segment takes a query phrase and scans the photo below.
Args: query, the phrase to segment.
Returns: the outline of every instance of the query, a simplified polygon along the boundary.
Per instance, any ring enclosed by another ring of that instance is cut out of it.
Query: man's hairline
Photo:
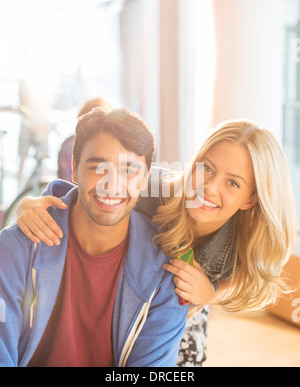
[[[98,131],[93,133],[91,136],[86,139],[85,140],[83,145],[82,146],[80,154],[78,158],[78,164],[77,164],[74,156],[74,152],[72,152],[72,158],[76,167],[77,168],[78,168],[81,157],[81,153],[82,153],[86,142],[90,141],[91,140],[93,136],[104,133],[106,133],[110,135],[119,141],[127,152],[129,152],[133,153],[138,157],[144,157],[144,162],[147,167],[148,171],[150,171],[152,162],[151,160],[149,167],[147,164],[146,155],[147,153],[142,155],[138,155],[137,153],[126,148],[126,147],[122,142],[116,135],[102,128]],[[154,151],[153,153],[152,151],[152,156],[153,156]],[[118,154],[121,155],[121,153]],[[152,161],[152,157],[151,158]]]

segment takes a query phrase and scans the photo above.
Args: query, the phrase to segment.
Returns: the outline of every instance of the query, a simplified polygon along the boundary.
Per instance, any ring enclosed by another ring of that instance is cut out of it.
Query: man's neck
[[[71,207],[69,221],[71,223],[76,237],[81,246],[88,254],[95,255],[103,255],[108,253],[115,249],[126,237],[128,235],[129,223],[129,215],[116,225],[112,226],[99,226],[92,220],[83,208],[78,201]]]

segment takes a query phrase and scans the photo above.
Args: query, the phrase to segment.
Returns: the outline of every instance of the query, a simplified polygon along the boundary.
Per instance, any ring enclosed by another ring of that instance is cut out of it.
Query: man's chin
[[[111,227],[115,226],[119,224],[126,218],[129,216],[133,208],[127,208],[129,207],[123,209],[125,210],[121,212],[110,212],[112,213],[105,212],[101,213],[101,214],[93,212],[89,212],[90,217],[96,225],[104,227]]]
[[[124,218],[128,217],[131,212],[134,208],[138,200],[130,197],[125,201],[122,205],[118,206],[105,207],[101,204],[90,194],[90,201],[88,202],[80,199],[81,204],[85,211],[89,216],[89,217],[93,222],[96,225],[104,227],[111,227],[115,226],[121,222]]]

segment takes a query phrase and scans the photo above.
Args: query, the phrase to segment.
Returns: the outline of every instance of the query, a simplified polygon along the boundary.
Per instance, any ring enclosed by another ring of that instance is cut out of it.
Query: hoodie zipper
[[[36,269],[34,268],[32,268],[32,279],[34,291],[34,298],[30,308],[30,327],[32,330],[33,326],[34,312],[35,311],[36,303]]]
[[[155,289],[150,298],[148,302],[144,303],[139,314],[138,315],[124,345],[120,358],[118,367],[126,367],[127,362],[135,342],[141,331],[146,321],[152,300],[153,300],[156,290],[157,289]]]
[[[33,266],[32,269],[32,281],[34,293],[34,298],[30,308],[30,327],[32,330],[33,326],[33,322],[34,314],[36,303],[36,270]],[[37,243],[35,243],[34,246],[34,255],[33,264],[35,261],[37,250]]]

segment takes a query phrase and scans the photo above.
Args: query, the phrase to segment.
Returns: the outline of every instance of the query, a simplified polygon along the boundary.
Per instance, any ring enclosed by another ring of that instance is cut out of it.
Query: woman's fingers
[[[183,291],[187,292],[191,292],[192,290],[192,286],[187,282],[186,282],[180,278],[176,276],[174,276],[173,281],[177,288]]]
[[[43,228],[44,233],[54,242],[56,238],[61,238],[63,237],[63,233],[60,227],[59,226],[44,208],[40,208],[38,212],[38,215],[41,221],[40,224]]]
[[[192,301],[192,297],[191,293],[187,292],[184,291],[176,287],[175,289],[175,293],[180,297],[185,300],[185,301],[190,302]]]
[[[174,274],[173,281],[175,285],[175,293],[180,297],[189,302],[192,300],[192,296],[193,288],[192,284],[193,282],[193,278],[191,274],[190,265],[177,259],[173,260],[170,260],[170,264],[164,264],[164,269],[173,274]],[[179,264],[176,264],[178,260]]]
[[[59,198],[53,197],[55,196],[47,195],[49,196],[44,196],[40,198],[39,197],[39,201],[43,206],[43,207],[47,209],[47,208],[52,207],[57,207],[61,209],[66,209],[67,207],[67,205]]]
[[[170,260],[168,264],[163,265],[163,268],[169,272],[174,275],[173,280],[175,284],[175,290],[176,294],[184,299],[189,302],[191,302],[196,305],[205,305],[209,303],[214,298],[215,294],[215,290],[208,278],[203,271],[198,263],[194,260],[194,265],[192,266],[185,262],[175,258]]]
[[[189,265],[189,264],[178,259],[171,259],[169,263],[163,265],[163,268],[173,274],[183,279],[183,280],[187,280],[190,274],[191,276],[193,272],[193,267]]]
[[[41,241],[48,245],[50,247],[54,246],[52,245],[54,244],[59,245],[60,243],[59,238],[57,238],[54,234],[40,218],[36,216],[32,217],[26,217],[24,216],[19,219],[18,220],[18,224],[20,228],[24,233],[27,237],[29,233],[29,232],[39,239]],[[32,240],[32,237],[29,238]]]
[[[43,242],[49,246],[58,245],[60,244],[60,240],[63,236],[62,230],[49,214],[47,208],[55,206],[63,210],[67,208],[61,199],[50,196],[44,196],[46,197],[34,198],[26,197],[20,203],[17,210],[18,219],[17,222],[20,228],[27,237],[36,243],[39,243],[38,240]]]
[[[27,237],[28,238],[33,242],[38,244],[40,243],[40,239],[36,237],[22,221],[18,219],[17,224],[18,222],[18,225],[22,231]]]
[[[61,244],[59,238],[55,232],[52,229],[55,225],[52,224],[53,221],[56,224],[47,212],[48,211],[44,210],[42,211],[33,211],[28,214],[21,215],[18,219],[18,225],[23,232],[27,235],[28,234],[28,230],[35,236],[49,246],[53,246],[53,244],[57,245]],[[62,232],[59,228],[60,231],[58,231],[62,236]],[[46,215],[42,212],[45,211]]]

